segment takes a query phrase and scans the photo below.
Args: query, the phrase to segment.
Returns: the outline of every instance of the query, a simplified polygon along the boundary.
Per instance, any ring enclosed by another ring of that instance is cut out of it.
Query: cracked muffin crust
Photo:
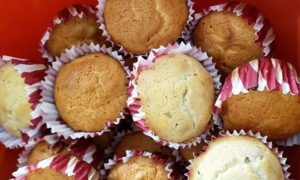
[[[188,19],[188,14],[189,14],[186,0],[107,0],[105,6],[104,16],[106,28],[111,37],[116,43],[121,45],[128,51],[134,54],[144,54],[148,52],[153,48],[157,48],[162,45],[165,46],[169,43],[172,43],[176,41],[183,31]]]
[[[21,136],[20,130],[28,128],[30,124],[31,116],[31,105],[29,102],[29,97],[27,96],[25,87],[26,87],[24,80],[11,63],[7,63],[0,67],[0,90],[0,122],[3,127],[11,134],[18,137],[22,137]]]
[[[77,131],[92,132],[99,131],[104,129],[108,121],[112,122],[113,121],[120,117],[120,113],[124,111],[124,107],[126,107],[127,93],[127,89],[126,85],[127,81],[127,74],[120,63],[111,57],[102,53],[91,53],[75,59],[69,63],[62,66],[57,75],[54,90],[54,97],[57,108],[62,118],[73,130]]]
[[[137,180],[141,179],[146,180],[152,180],[156,179],[165,180],[169,179],[168,176],[168,172],[164,169],[167,167],[161,163],[160,162],[148,157],[142,156],[135,156],[131,158],[125,163],[120,162],[117,164],[111,169],[109,174],[107,178],[109,180],[122,180],[124,179]]]
[[[99,29],[100,24],[96,22],[96,17],[92,17],[86,16],[81,18],[79,17],[73,17],[59,24],[55,25],[50,35],[49,39],[45,42],[45,47],[51,56],[54,57],[60,56],[66,49],[70,49],[73,45],[84,44],[88,44],[92,43],[97,44],[103,45],[106,39],[102,35],[102,30]]]
[[[190,172],[189,179],[192,180],[200,179],[205,180],[218,180],[235,179],[258,180],[284,180],[284,176],[282,168],[280,162],[275,153],[259,140],[255,138],[248,136],[225,136],[217,139],[210,143],[205,152],[201,153],[197,158],[193,160]]]
[[[263,49],[260,44],[255,42],[256,38],[255,31],[252,25],[248,25],[248,20],[244,18],[233,13],[226,12],[220,11],[213,11],[199,20],[198,24],[193,32],[192,39],[196,46],[201,47],[203,51],[207,52],[209,56],[213,57],[213,61],[217,62],[216,63],[216,67],[220,70],[221,75],[226,77],[234,68],[254,59],[260,58],[264,56]]]
[[[144,69],[138,74],[137,81],[137,90],[141,101],[142,109],[145,114],[144,118],[148,127],[151,130],[162,139],[170,142],[179,143],[193,138],[205,131],[212,116],[212,108],[214,101],[214,85],[213,80],[209,73],[202,65],[202,64],[192,57],[181,53],[175,53],[159,57],[151,68]]]
[[[296,95],[291,95],[290,93],[284,94],[280,91],[270,91],[266,90],[262,91],[256,91],[250,90],[249,93],[243,94],[233,95],[229,98],[224,101],[222,105],[220,114],[223,120],[225,129],[232,130],[238,130],[242,129],[247,130],[251,130],[254,132],[259,132],[263,135],[267,136],[271,140],[281,140],[286,139],[292,136],[300,131],[300,97]]]

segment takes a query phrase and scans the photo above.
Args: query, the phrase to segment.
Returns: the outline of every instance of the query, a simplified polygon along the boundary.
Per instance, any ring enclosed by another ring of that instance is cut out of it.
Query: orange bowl
[[[43,61],[40,53],[38,52],[40,40],[46,29],[52,22],[52,18],[62,9],[70,5],[82,3],[97,5],[97,0],[53,0],[49,1],[33,0],[19,1],[21,0],[10,0],[8,1],[0,1],[0,17],[2,17],[0,23],[0,55],[8,55],[22,58],[26,58],[37,61]],[[298,0],[248,0],[241,0],[258,8],[262,13],[270,22],[274,30],[276,38],[276,57],[283,59],[292,63],[300,69],[300,1]],[[11,178],[11,173],[16,170],[17,158],[21,149],[13,150],[7,149],[0,143],[0,175],[1,179],[7,179]],[[293,179],[300,180],[300,146],[285,148],[284,156],[288,157],[288,163],[292,166],[290,170]],[[198,11],[211,5],[227,2],[226,0],[194,0],[196,3],[195,7]]]

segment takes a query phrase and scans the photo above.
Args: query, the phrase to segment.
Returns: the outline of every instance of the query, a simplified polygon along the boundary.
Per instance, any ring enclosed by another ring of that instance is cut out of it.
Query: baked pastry
[[[143,156],[133,156],[135,157],[131,157],[128,161],[124,163],[120,162],[115,165],[110,171],[107,178],[109,180],[121,180],[125,179],[136,180],[140,179],[147,180],[156,179],[165,180],[169,179],[168,177],[168,173],[165,168],[167,168],[162,163],[151,158]]]
[[[137,89],[142,107],[143,112],[146,112],[144,117],[146,125],[157,135],[163,140],[176,143],[183,142],[199,135],[205,131],[212,116],[212,108],[214,101],[215,92],[214,91],[214,83],[212,78],[209,73],[197,60],[190,56],[180,53],[174,53],[158,57],[152,67],[140,71],[137,77]]]
[[[193,41],[197,47],[201,47],[203,51],[207,52],[209,56],[211,56],[216,63],[216,67],[224,77],[231,72],[234,68],[254,59],[259,58],[264,56],[263,48],[259,45],[261,44],[255,42],[256,38],[255,31],[253,25],[248,25],[248,20],[244,18],[233,13],[222,11],[214,11],[200,19],[196,27],[193,32],[192,37]]]
[[[107,122],[111,122],[120,117],[120,113],[124,111],[124,107],[126,107],[127,93],[126,85],[127,81],[126,77],[127,75],[125,71],[119,62],[111,57],[102,53],[94,53],[92,54],[87,54],[81,57],[75,59],[69,63],[62,66],[59,71],[56,78],[54,90],[54,97],[57,108],[61,117],[72,129],[76,131],[93,132],[103,130],[105,127]]]
[[[31,114],[32,110],[31,107],[31,103],[29,103],[29,98],[26,93],[27,93],[25,87],[27,86],[24,81],[24,78],[18,72],[10,62],[9,62],[0,67],[0,108],[0,120],[1,126],[7,130],[11,134],[15,136],[21,137],[20,131],[29,127],[31,118]]]
[[[226,137],[219,138],[210,143],[206,151],[202,153],[196,158],[192,161],[192,165],[190,167],[189,180],[204,179],[210,180],[217,179],[246,179],[252,180],[257,179],[280,180],[284,180],[284,176],[282,168],[280,162],[275,153],[264,144],[260,141],[255,138],[247,136],[224,136]]]
[[[202,141],[200,142],[202,143],[197,143],[196,146],[191,146],[191,147],[190,149],[187,145],[186,147],[179,150],[181,156],[187,161],[192,160],[190,159],[194,159],[194,156],[197,156],[203,149],[206,144]]]
[[[296,95],[291,95],[290,93],[284,94],[280,91],[270,91],[266,90],[262,91],[254,90],[250,90],[249,93],[242,93],[237,95],[233,95],[222,103],[221,111],[220,114],[223,120],[225,129],[232,130],[238,129],[251,130],[254,132],[260,132],[264,135],[268,136],[269,140],[277,140],[286,139],[292,136],[300,131],[300,97]]]
[[[156,142],[150,137],[145,135],[141,132],[134,132],[136,133],[132,133],[125,136],[118,145],[115,150],[115,154],[122,155],[120,156],[125,156],[126,154],[126,150],[138,150],[152,152],[157,152],[162,154],[163,155],[170,156],[172,155],[172,151],[170,148],[166,147],[163,146]]]
[[[48,53],[53,57],[59,56],[64,53],[66,49],[70,49],[73,45],[84,44],[88,44],[92,43],[97,44],[103,45],[106,39],[102,35],[102,30],[99,29],[100,24],[97,21],[96,17],[85,16],[81,18],[79,17],[70,17],[65,21],[55,25],[52,30],[48,39],[45,44],[45,47]]]
[[[71,153],[67,146],[61,149],[62,148],[56,147],[51,147],[51,145],[45,141],[42,141],[37,144],[36,145],[32,150],[28,158],[28,165],[30,165],[42,160],[47,159],[48,157],[60,155],[71,155]]]
[[[107,0],[105,4],[104,19],[106,29],[114,42],[123,46],[128,51],[134,54],[144,54],[148,52],[153,48],[157,48],[162,45],[165,46],[176,41],[182,33],[187,22],[189,13],[186,0],[160,0],[156,1],[148,0],[144,1],[138,0],[139,1],[117,0]]]
[[[48,180],[52,179],[59,180],[73,180],[75,179],[74,176],[70,176],[63,174],[62,173],[48,167],[41,169],[37,169],[28,173],[26,176],[26,180]]]

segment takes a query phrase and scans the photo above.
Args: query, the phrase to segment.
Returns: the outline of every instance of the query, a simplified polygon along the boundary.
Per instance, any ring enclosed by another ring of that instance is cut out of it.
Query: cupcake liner
[[[43,120],[46,124],[48,128],[50,128],[52,133],[56,133],[60,136],[62,136],[66,139],[70,138],[74,139],[83,137],[86,138],[92,137],[100,135],[105,132],[109,132],[110,130],[109,128],[119,124],[121,120],[125,118],[126,111],[120,113],[120,117],[113,122],[107,122],[106,126],[103,130],[96,132],[85,132],[75,131],[68,126],[63,120],[61,120],[57,109],[54,100],[54,88],[56,76],[59,70],[63,65],[68,63],[74,59],[89,53],[93,53],[100,52],[108,55],[112,57],[118,61],[122,65],[128,75],[129,73],[128,67],[124,66],[124,61],[123,57],[116,52],[111,50],[113,48],[108,48],[104,45],[100,47],[99,45],[95,45],[92,43],[89,45],[86,44],[82,45],[77,45],[66,51],[66,53],[61,55],[61,57],[57,58],[57,61],[53,62],[49,69],[46,73],[47,73],[45,80],[42,85],[42,104],[41,108]],[[126,107],[123,108],[126,109]]]
[[[223,133],[219,133],[218,137],[212,136],[210,141],[208,141],[208,144],[219,138],[221,138],[227,136],[248,136],[253,137],[259,140],[272,150],[272,152],[276,154],[278,159],[279,159],[284,175],[285,179],[288,180],[291,173],[287,169],[291,166],[287,164],[287,158],[283,157],[283,151],[281,151],[276,147],[273,146],[272,142],[268,142],[267,140],[267,136],[260,136],[262,135],[258,132],[259,133],[254,133],[250,130],[251,131],[243,131],[245,130],[238,131],[234,130],[231,134],[229,131],[227,131]],[[192,160],[190,160],[190,165],[187,167],[188,171],[185,175],[188,179],[189,179],[191,167],[192,167]],[[200,154],[199,156],[207,150],[208,146],[206,146]]]
[[[70,151],[71,155],[74,156],[80,160],[84,161],[89,164],[93,165],[94,168],[99,170],[100,169],[102,164],[100,155],[101,155],[100,151],[99,150],[94,143],[90,140],[82,140],[84,139],[76,140],[64,140],[63,138],[59,138],[56,134],[52,134],[50,135],[45,135],[45,136],[30,140],[29,143],[24,146],[24,150],[20,153],[18,160],[18,168],[23,167],[28,165],[28,160],[30,155],[32,151],[38,143],[45,141],[51,146],[49,147],[58,151],[56,152],[59,152],[66,148]]]
[[[70,18],[75,17],[83,18],[84,17],[95,17],[96,19],[97,8],[93,6],[89,5],[78,4],[76,5],[70,6],[64,9],[55,17],[54,18],[51,26],[47,28],[47,30],[41,40],[40,45],[40,50],[38,50],[42,53],[42,57],[46,59],[50,62],[53,62],[55,59],[55,57],[53,57],[49,54],[48,53],[45,47],[45,44],[49,38],[52,31],[55,26],[61,23],[66,21]]]
[[[106,177],[109,173],[110,170],[118,163],[125,163],[135,156],[141,156],[148,157],[155,160],[160,162],[161,163],[166,166],[165,169],[168,173],[168,175],[169,179],[180,180],[180,179],[184,179],[183,177],[178,170],[178,168],[174,162],[170,159],[169,159],[165,156],[162,155],[158,153],[153,153],[144,151],[132,150],[127,150],[126,152],[126,156],[124,156],[114,155],[113,159],[109,159],[104,165],[104,170],[100,171],[102,172],[100,173]]]
[[[114,46],[120,47],[118,51],[125,54],[126,55],[130,55],[131,57],[135,56],[133,54],[125,50],[123,46],[120,44],[115,43],[112,39],[112,38],[106,29],[104,17],[104,13],[105,9],[106,0],[98,0],[98,6],[97,4],[98,12],[97,11],[98,22],[101,24],[99,28],[103,31],[103,36],[106,37],[107,41],[112,42],[110,43]],[[191,30],[193,19],[193,14],[195,14],[195,12],[193,8],[194,4],[195,3],[191,0],[186,0],[186,1],[189,11],[188,19],[185,26],[184,25],[184,29],[182,33],[178,38],[178,40],[180,39],[184,39],[184,37],[188,32],[190,28]],[[147,55],[148,55],[148,53],[144,54]]]
[[[245,19],[248,20],[248,24],[253,26],[253,27],[255,31],[256,38],[255,42],[261,44],[259,45],[263,48],[264,56],[268,56],[272,55],[275,48],[275,36],[272,28],[267,19],[260,13],[258,9],[252,6],[246,4],[242,2],[229,2],[227,3],[226,3],[215,5],[203,10],[201,13],[196,13],[194,17],[194,20],[190,23],[192,24],[184,37],[185,41],[188,42],[192,42],[192,32],[196,27],[200,19],[205,16],[214,11],[223,11],[227,12],[234,13],[238,16],[240,16]]]
[[[215,103],[213,111],[214,117],[215,122],[220,122],[220,117],[217,115],[220,113],[222,104],[225,100],[233,95],[237,95],[241,93],[247,93],[254,88],[260,91],[266,90],[271,91],[280,91],[284,94],[290,93],[291,95],[295,95],[300,96],[300,78],[296,71],[295,67],[289,63],[277,59],[271,58],[263,58],[251,61],[235,69],[232,73],[228,75],[225,81],[222,89]],[[300,132],[289,139],[285,141],[278,141],[278,144],[286,146],[290,146],[300,144]]]
[[[138,71],[144,68],[151,67],[155,62],[156,57],[173,53],[183,53],[195,58],[199,61],[210,74],[212,76],[215,86],[216,97],[221,87],[220,79],[220,75],[218,75],[218,71],[215,67],[215,65],[212,61],[212,58],[207,56],[207,54],[202,52],[200,48],[193,47],[189,44],[180,43],[182,44],[175,43],[166,47],[161,46],[159,49],[152,50],[149,55],[147,59],[145,59],[141,56],[138,57],[138,62],[134,64],[133,72],[132,70],[129,84],[128,95],[128,99],[127,104],[132,115],[135,125],[141,129],[145,134],[149,136],[157,142],[165,146],[168,146],[177,150],[180,147],[184,148],[184,147],[193,145],[193,144],[201,142],[201,139],[206,139],[204,138],[211,133],[208,131],[199,136],[195,138],[195,142],[187,143],[174,143],[162,140],[152,131],[146,126],[144,118],[145,114],[142,110],[142,106],[139,104],[140,100],[138,96],[136,79],[137,77]]]
[[[31,111],[32,109],[31,115],[30,126],[26,129],[21,130],[22,139],[18,137],[12,135],[8,132],[0,125],[0,141],[8,148],[16,148],[24,146],[27,141],[31,138],[39,136],[44,127],[42,121],[40,114],[41,82],[45,76],[45,72],[47,68],[45,64],[36,62],[32,62],[26,59],[17,58],[8,56],[3,56],[0,60],[0,66],[10,62],[18,72],[24,79],[24,81],[27,86],[25,87],[26,91],[26,94],[29,98],[29,103],[31,103]]]
[[[84,161],[82,161],[73,156],[53,156],[38,162],[31,165],[20,168],[15,172],[13,173],[14,179],[15,180],[24,180],[26,179],[26,175],[31,172],[38,169],[49,168],[56,171],[68,176],[74,176],[74,180],[100,180],[99,174],[91,165]]]

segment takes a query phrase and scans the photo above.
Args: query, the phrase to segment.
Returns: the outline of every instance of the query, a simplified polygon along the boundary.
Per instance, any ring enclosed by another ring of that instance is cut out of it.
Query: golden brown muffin
[[[118,44],[120,44],[128,51],[135,54],[144,54],[153,48],[157,48],[162,45],[166,46],[168,43],[172,43],[176,41],[183,31],[188,19],[188,8],[185,0],[134,0],[130,1],[126,0],[107,0],[105,6],[104,16],[106,28],[113,40]]]
[[[106,132],[104,133],[100,136],[98,136],[94,137],[94,141],[98,146],[99,148],[103,150],[107,148],[108,147],[113,136],[112,137],[112,132]]]
[[[194,154],[197,155],[199,154],[202,149],[203,151],[203,149],[206,144],[202,141],[200,142],[202,143],[197,143],[196,146],[191,146],[191,148],[188,147],[188,146],[184,148],[179,150],[182,157],[187,161],[192,160],[190,159],[194,159]]]
[[[258,43],[255,43],[256,38],[254,29],[252,25],[249,25],[247,20],[242,17],[232,13],[220,11],[221,12],[214,11],[205,16],[199,21],[197,26],[194,31],[192,38],[196,46],[201,47],[203,51],[207,52],[209,56],[213,57],[213,59],[216,63],[216,67],[218,68],[223,76],[225,76],[231,72],[235,67],[242,65],[247,62],[264,56],[263,50]]]
[[[293,96],[290,94],[284,94],[278,91],[256,91],[250,90],[249,93],[244,94],[234,95],[222,103],[221,112],[220,114],[224,122],[225,129],[232,130],[237,129],[251,130],[254,132],[259,132],[263,135],[267,135],[270,140],[277,140],[286,139],[292,136],[300,131],[300,96]]]
[[[99,131],[103,129],[107,121],[115,121],[126,106],[127,95],[126,88],[127,79],[126,78],[127,74],[118,61],[107,55],[100,53],[94,53],[92,54],[88,54],[78,58],[63,66],[58,72],[55,84],[54,93],[55,102],[62,118],[74,131],[83,131],[88,132]]]
[[[194,58],[181,53],[177,53],[173,54],[165,55],[156,59],[156,63],[151,68],[143,70],[138,75],[137,80],[138,90],[143,112],[145,112],[146,125],[157,135],[164,140],[177,143],[186,141],[195,137],[205,131],[212,115],[212,108],[214,101],[214,83],[212,78],[205,68]]]
[[[260,141],[255,138],[247,136],[226,136],[218,139],[209,144],[208,149],[203,153],[199,156],[193,160],[190,173],[190,180],[206,179],[207,180],[230,180],[234,179],[253,180],[259,180],[263,179],[272,180],[284,180],[284,176],[282,168],[279,160],[275,154],[264,144]]]
[[[30,154],[28,160],[28,165],[30,165],[42,160],[46,159],[49,157],[59,155],[70,155],[71,152],[70,151],[67,147],[62,149],[56,148],[51,148],[51,145],[45,141],[41,141],[43,142],[39,142],[34,148]]]
[[[27,86],[24,81],[24,80],[11,63],[8,63],[0,67],[0,122],[3,127],[11,134],[15,136],[21,137],[20,130],[28,128],[30,124],[31,116],[31,105],[29,102],[29,97],[27,96],[25,87]]]
[[[58,172],[55,170],[51,169],[47,167],[48,168],[38,169],[28,173],[26,176],[26,180],[74,180],[74,176],[69,176],[65,175],[60,172]]]
[[[150,137],[145,135],[141,132],[137,132],[133,133],[126,135],[118,145],[115,150],[115,154],[122,155],[120,156],[125,156],[126,154],[126,150],[138,150],[152,152],[158,152],[162,154],[167,156],[171,156],[172,155],[172,151],[170,148],[166,147],[165,147],[156,142]]]
[[[45,47],[50,55],[53,57],[59,56],[66,51],[64,49],[70,49],[74,45],[82,44],[86,43],[88,44],[92,43],[97,44],[103,45],[106,39],[102,35],[102,30],[99,29],[100,24],[96,22],[96,18],[92,17],[85,17],[81,18],[77,17],[73,17],[59,24],[55,25],[51,33],[49,38],[46,42]]]
[[[123,179],[138,180],[142,179],[145,180],[164,180],[169,179],[168,177],[168,173],[165,169],[165,165],[164,165],[157,161],[148,157],[140,156],[135,156],[125,163],[119,163],[117,164],[111,169],[107,179],[110,180],[125,180]]]

